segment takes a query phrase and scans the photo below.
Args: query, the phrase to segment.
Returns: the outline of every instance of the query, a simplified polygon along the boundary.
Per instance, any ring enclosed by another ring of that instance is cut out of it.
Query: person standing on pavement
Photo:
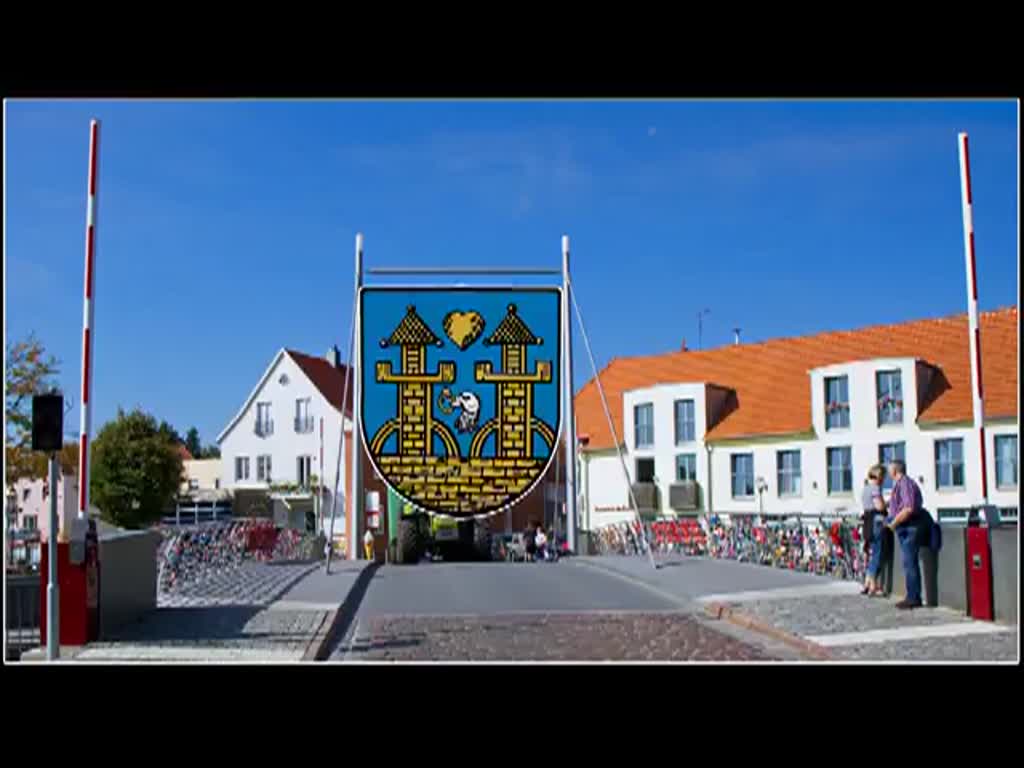
[[[368,528],[364,536],[364,552],[366,560],[373,560],[374,538],[373,532]]]
[[[883,556],[883,541],[885,534],[892,535],[885,527],[886,504],[882,495],[881,484],[886,470],[880,465],[873,465],[869,471],[862,496],[864,546],[869,555],[865,584],[861,594],[873,596],[883,593],[878,578]]]
[[[542,526],[538,525],[535,534],[535,543],[537,556],[542,561],[547,560],[547,546],[548,540]]]
[[[906,597],[895,606],[900,610],[913,609],[922,605],[918,531],[921,515],[927,514],[923,509],[923,500],[919,486],[914,480],[905,474],[906,467],[903,461],[897,459],[890,462],[889,470],[894,482],[888,507],[889,515],[886,521],[887,527],[895,533],[901,550],[906,584]]]

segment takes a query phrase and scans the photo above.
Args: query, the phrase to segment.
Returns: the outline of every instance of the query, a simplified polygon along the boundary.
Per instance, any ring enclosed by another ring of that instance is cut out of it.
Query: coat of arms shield
[[[361,429],[368,456],[385,483],[402,498],[428,512],[459,518],[492,514],[508,507],[528,494],[543,476],[554,455],[561,422],[561,296],[559,288],[452,288],[364,287],[360,294]]]

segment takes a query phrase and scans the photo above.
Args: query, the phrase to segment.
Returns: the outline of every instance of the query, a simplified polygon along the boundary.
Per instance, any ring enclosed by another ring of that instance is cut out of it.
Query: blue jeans
[[[867,575],[873,579],[877,577],[880,568],[883,545],[883,536],[885,532],[885,519],[884,515],[879,514],[874,517],[872,532],[872,539],[870,547],[870,554],[867,569]]]
[[[902,555],[906,586],[906,598],[909,603],[922,604],[921,591],[921,578],[919,560],[919,548],[917,526],[911,522],[907,522],[896,530]]]

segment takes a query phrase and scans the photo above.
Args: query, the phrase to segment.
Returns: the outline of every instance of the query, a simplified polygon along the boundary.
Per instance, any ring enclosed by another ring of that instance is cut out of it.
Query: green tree
[[[34,395],[50,391],[54,386],[54,378],[59,372],[59,362],[53,355],[47,355],[42,344],[34,334],[30,334],[25,340],[7,343],[6,352],[5,383],[5,404],[6,426],[5,438],[6,482],[12,483],[23,477],[46,477],[46,456],[31,452],[32,400]]]
[[[91,499],[101,511],[104,520],[129,529],[145,527],[159,519],[173,502],[183,477],[182,461],[177,442],[168,431],[157,425],[155,418],[138,409],[127,414],[119,409],[117,418],[104,426],[93,444],[91,483]]]
[[[202,458],[202,448],[199,433],[196,427],[192,426],[188,431],[185,438],[184,443],[190,454],[197,459]]]
[[[176,429],[164,420],[161,420],[158,430],[170,439],[176,444],[182,444],[184,441]]]
[[[221,458],[221,453],[218,445],[212,444],[205,446],[202,450],[202,458],[208,459]]]

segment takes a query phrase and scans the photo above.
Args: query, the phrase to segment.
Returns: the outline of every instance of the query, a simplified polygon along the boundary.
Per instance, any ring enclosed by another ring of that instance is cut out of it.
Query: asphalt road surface
[[[711,626],[686,595],[677,596],[615,573],[578,562],[568,561],[556,563],[433,563],[414,566],[384,566],[376,570],[359,596],[359,607],[332,649],[331,661],[457,661],[748,660],[782,658],[764,644]]]

